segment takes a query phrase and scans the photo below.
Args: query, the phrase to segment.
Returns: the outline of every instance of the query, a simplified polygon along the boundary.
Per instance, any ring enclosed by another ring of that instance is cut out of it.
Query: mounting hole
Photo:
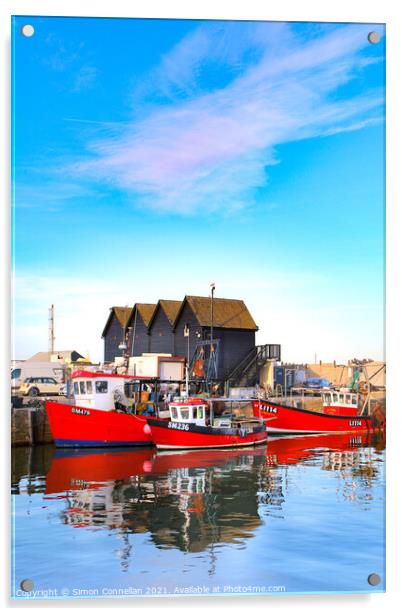
[[[378,574],[374,573],[373,573],[368,576],[368,582],[371,586],[375,586],[379,584],[381,580],[381,578]]]
[[[21,581],[20,586],[21,590],[22,590],[25,592],[29,592],[33,590],[34,586],[34,584],[32,580],[28,579],[25,579]]]
[[[372,44],[377,44],[380,40],[381,38],[379,33],[375,31],[373,31],[368,34],[368,41]]]
[[[21,31],[22,35],[26,37],[31,37],[33,36],[35,31],[34,27],[30,24],[26,24],[22,26]]]

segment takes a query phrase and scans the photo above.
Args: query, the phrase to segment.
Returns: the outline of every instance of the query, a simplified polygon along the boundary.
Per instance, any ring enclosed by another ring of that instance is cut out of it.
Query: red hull
[[[52,461],[50,469],[46,477],[46,494],[56,494],[72,490],[81,490],[102,488],[106,482],[125,479],[131,476],[149,473],[152,468],[152,460],[155,449],[142,448],[129,451],[121,450],[93,451],[65,452],[57,452]]]
[[[220,429],[208,427],[199,427],[192,424],[185,424],[177,428],[172,425],[175,422],[167,422],[159,420],[148,419],[152,434],[152,439],[158,449],[200,449],[223,448],[230,448],[250,446],[266,442],[267,438],[266,430],[263,426],[256,428],[251,432],[242,435],[238,429]]]
[[[240,452],[228,449],[223,450],[189,451],[162,451],[157,453],[154,448],[139,448],[135,450],[81,450],[57,451],[54,456],[49,470],[46,477],[46,494],[51,495],[64,493],[73,490],[102,489],[106,483],[118,480],[124,480],[133,476],[149,476],[167,473],[173,469],[204,467],[212,467],[222,465],[231,460],[237,460]],[[253,447],[248,450],[242,449],[242,455],[246,454],[250,456],[266,456],[266,446]]]
[[[301,433],[335,433],[358,432],[365,432],[373,429],[372,423],[370,417],[365,416],[328,414],[282,405],[270,401],[261,403],[261,416],[265,419],[268,433],[294,434]]]
[[[341,452],[352,451],[361,447],[370,446],[372,437],[370,433],[367,432],[359,434],[314,434],[299,436],[275,438],[270,438],[268,442],[267,455],[267,462],[269,466],[298,464],[300,461],[308,459],[317,455],[317,449]]]
[[[140,417],[115,411],[106,411],[55,402],[46,401],[46,409],[55,444],[61,447],[72,447],[139,446],[144,446],[152,444],[146,420]]]

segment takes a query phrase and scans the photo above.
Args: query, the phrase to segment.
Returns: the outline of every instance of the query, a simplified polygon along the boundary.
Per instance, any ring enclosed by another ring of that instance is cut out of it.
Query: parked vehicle
[[[49,377],[31,377],[26,379],[19,389],[20,395],[27,395],[33,397],[41,395],[59,395],[61,386],[55,378]]]
[[[59,384],[63,381],[65,370],[66,369],[65,364],[57,362],[47,362],[25,361],[18,361],[13,364],[11,371],[11,383],[12,391],[19,394],[19,388],[30,378],[47,377],[55,379]]]
[[[331,386],[331,385],[330,381],[324,378],[314,377],[310,378],[309,378],[304,381],[304,385],[306,388],[313,389],[318,389],[327,388]]]

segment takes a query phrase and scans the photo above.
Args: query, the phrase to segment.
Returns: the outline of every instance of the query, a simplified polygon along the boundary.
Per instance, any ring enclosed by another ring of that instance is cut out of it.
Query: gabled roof
[[[218,328],[258,330],[257,326],[245,304],[242,300],[219,298],[213,298],[213,326]],[[200,326],[211,326],[211,297],[190,296],[186,296],[183,301],[180,310],[177,315],[175,325],[186,303],[188,304],[196,317]]]
[[[182,304],[182,301],[170,300],[159,300],[156,306],[149,323],[148,327],[150,328],[157,313],[159,308],[161,308],[167,317],[171,325],[173,325],[176,319],[178,313]]]
[[[134,317],[135,311],[137,309],[146,327],[148,327],[153,314],[156,308],[157,304],[141,303],[136,303],[132,309],[127,323],[128,324],[132,325],[132,321]]]
[[[104,338],[110,325],[111,319],[115,316],[123,329],[126,327],[129,318],[132,310],[132,308],[126,306],[124,307],[114,307],[110,308],[110,313],[102,333],[102,338]]]

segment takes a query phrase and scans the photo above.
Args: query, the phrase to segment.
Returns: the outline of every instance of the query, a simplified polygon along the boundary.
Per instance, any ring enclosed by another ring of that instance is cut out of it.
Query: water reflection
[[[205,562],[207,576],[219,577],[216,568],[226,549],[247,550],[255,537],[259,536],[256,567],[266,566],[267,554],[290,576],[290,567],[285,545],[292,545],[298,556],[311,563],[311,549],[306,547],[316,535],[306,530],[310,523],[335,534],[334,549],[345,535],[348,547],[357,528],[364,528],[363,511],[369,511],[381,501],[382,451],[385,445],[380,436],[344,434],[290,437],[269,439],[268,446],[247,449],[174,452],[161,452],[154,449],[118,450],[57,450],[49,447],[21,448],[13,451],[12,489],[20,512],[35,510],[44,533],[49,525],[74,532],[74,537],[99,537],[99,546],[105,537],[114,536],[113,561],[117,557],[122,573],[139,567],[158,576],[155,566],[155,552],[165,551],[163,558],[179,567],[180,555],[196,558],[198,563]],[[336,513],[336,502],[340,511],[347,503],[357,514],[348,511],[351,535],[347,526],[338,527],[331,522]],[[69,558],[70,535],[63,535],[66,553],[59,551],[58,558]],[[300,570],[296,566],[292,573],[294,582],[299,583]],[[16,530],[21,542],[19,557],[23,561],[24,539]],[[142,553],[134,558],[134,548]]]
[[[202,551],[210,544],[244,543],[261,523],[261,515],[281,516],[287,486],[286,468],[300,463],[318,465],[324,471],[338,471],[341,482],[340,493],[345,500],[357,499],[358,490],[363,486],[367,496],[378,469],[372,457],[385,446],[379,439],[373,443],[370,435],[313,435],[270,439],[267,446],[234,451],[222,450],[171,452],[160,452],[153,449],[123,450],[43,450],[41,454],[27,449],[33,470],[46,469],[46,477],[33,473],[13,481],[14,494],[24,489],[28,492],[45,492],[44,500],[64,499],[65,506],[61,514],[61,521],[76,528],[95,528],[119,529],[129,533],[148,533],[157,547],[162,549],[175,548],[188,552]],[[19,472],[18,462],[14,467],[14,474]]]
[[[46,478],[45,499],[65,498],[66,506],[62,513],[62,521],[75,527],[106,527],[110,529],[124,529],[128,533],[149,533],[156,546],[163,549],[174,548],[190,552],[203,551],[209,544],[238,543],[251,536],[254,530],[261,522],[258,512],[259,494],[265,463],[266,448],[262,447],[239,451],[223,451],[159,452],[150,450],[103,452],[56,452]]]

